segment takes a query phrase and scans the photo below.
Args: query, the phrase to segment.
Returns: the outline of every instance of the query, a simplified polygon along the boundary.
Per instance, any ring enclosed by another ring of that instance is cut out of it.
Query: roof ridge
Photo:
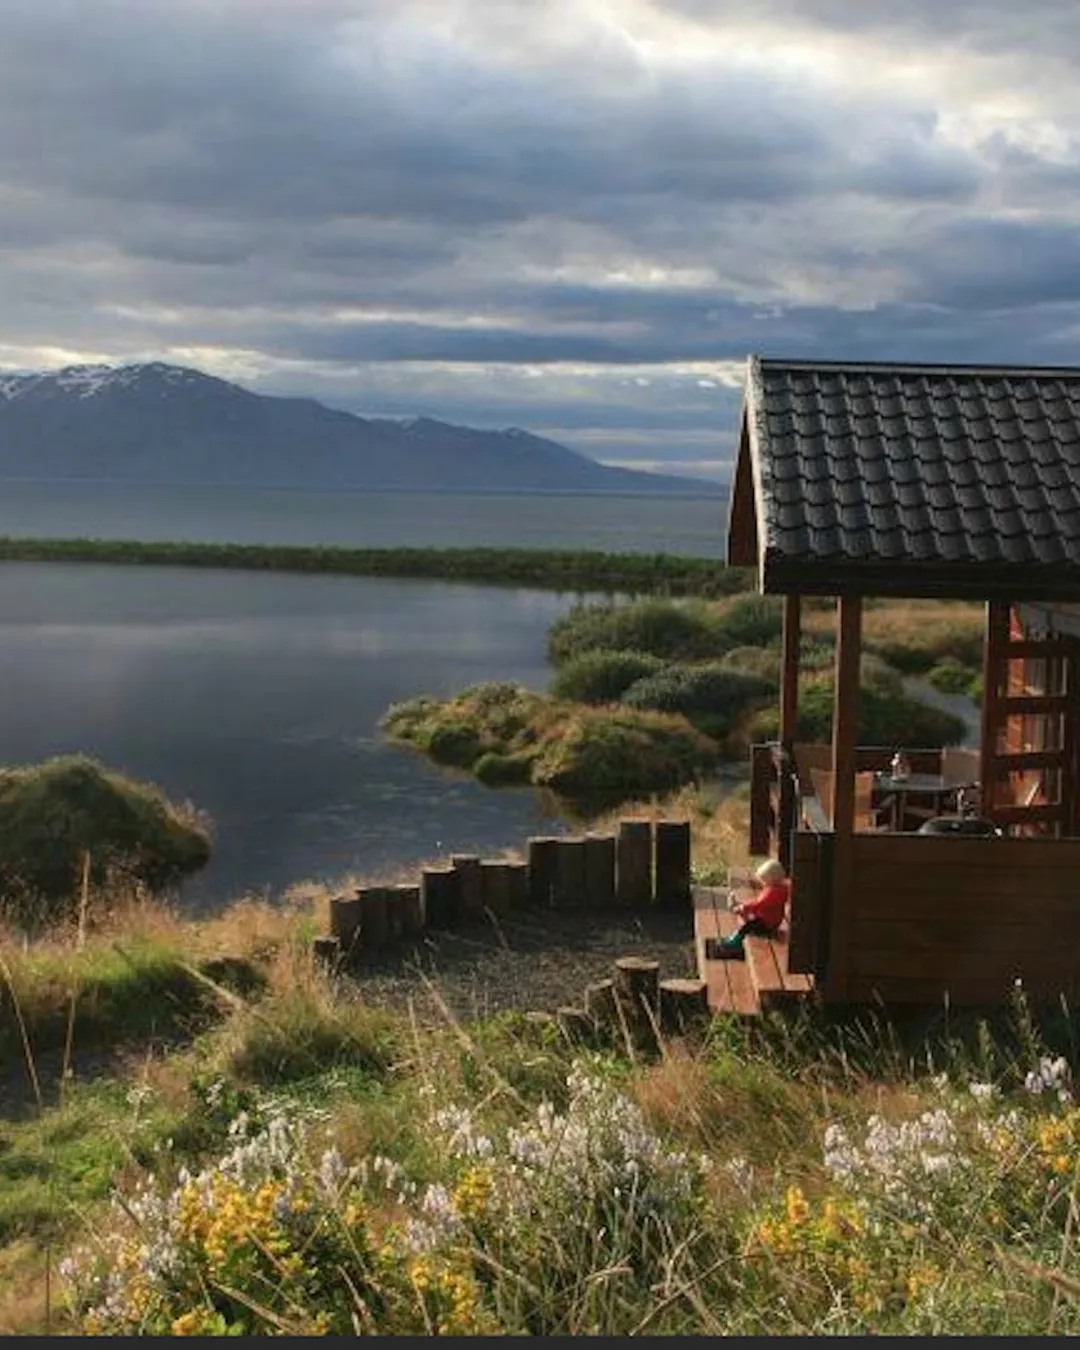
[[[761,371],[773,369],[862,373],[905,374],[972,375],[976,376],[991,373],[999,376],[1009,374],[1032,378],[1063,378],[1080,379],[1080,366],[1051,366],[984,363],[945,363],[862,361],[835,359],[819,359],[766,357],[755,354],[748,359]]]

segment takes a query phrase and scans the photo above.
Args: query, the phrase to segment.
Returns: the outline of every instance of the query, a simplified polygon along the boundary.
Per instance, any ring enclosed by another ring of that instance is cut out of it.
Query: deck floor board
[[[759,1015],[763,1004],[788,1002],[807,997],[813,989],[813,977],[788,971],[788,932],[786,925],[775,938],[751,937],[746,940],[746,960],[718,960],[705,957],[706,938],[726,936],[737,928],[737,918],[727,909],[725,889],[699,886],[694,892],[695,943],[699,975],[707,984],[709,1006],[714,1013],[733,1012],[743,1016]]]

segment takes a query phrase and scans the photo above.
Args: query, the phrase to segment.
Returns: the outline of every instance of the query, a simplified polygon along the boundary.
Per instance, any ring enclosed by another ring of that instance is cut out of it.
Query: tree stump
[[[389,937],[389,923],[387,903],[388,887],[363,887],[356,892],[360,908],[360,940],[364,951],[373,952],[385,946]]]
[[[422,868],[420,882],[425,923],[428,928],[443,929],[453,926],[459,915],[460,903],[460,875],[451,867]]]
[[[656,1030],[659,1020],[659,962],[639,957],[630,956],[617,959],[614,966],[613,987],[617,1012],[633,1048],[653,1048],[656,1042]]]
[[[558,837],[533,837],[528,840],[528,899],[531,908],[548,908],[553,902],[556,889],[556,864]]]
[[[596,1023],[609,1028],[618,1021],[613,981],[609,979],[587,985],[584,995],[585,1009]]]
[[[404,938],[415,936],[422,932],[425,927],[420,885],[414,884],[402,884],[393,887],[396,897],[395,902],[398,918],[400,935]]]
[[[651,904],[653,894],[652,881],[652,822],[637,820],[624,820],[620,822],[617,843],[616,892],[619,905],[630,907],[644,907]]]
[[[575,908],[581,908],[586,900],[585,877],[585,842],[583,838],[566,837],[558,840],[556,854],[556,903]]]
[[[335,970],[339,964],[342,956],[340,940],[335,936],[321,936],[315,938],[313,942],[313,957],[316,965],[331,971]]]
[[[580,1044],[587,1043],[593,1038],[594,1028],[592,1019],[584,1009],[570,1006],[564,1006],[557,1009],[555,1015],[558,1026],[565,1036],[573,1043]]]
[[[358,944],[361,910],[358,898],[343,895],[334,897],[330,901],[330,935],[338,939],[341,953],[345,958],[349,958]]]
[[[690,826],[688,821],[657,821],[655,828],[655,896],[657,903],[674,908],[688,909],[691,903],[691,853]]]
[[[478,919],[483,916],[483,887],[481,873],[481,861],[478,856],[454,854],[451,859],[451,865],[458,874],[460,893],[462,918],[466,921]]]
[[[707,983],[701,979],[683,978],[673,978],[660,981],[659,989],[660,1024],[665,1033],[683,1034],[700,1025],[708,1019]]]
[[[584,845],[585,891],[590,907],[609,908],[614,905],[615,897],[616,846],[615,836],[586,835]]]

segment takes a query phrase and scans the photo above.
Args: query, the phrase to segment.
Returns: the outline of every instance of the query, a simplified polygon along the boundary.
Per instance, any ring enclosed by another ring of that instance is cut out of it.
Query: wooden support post
[[[616,843],[614,835],[590,835],[585,836],[584,846],[585,892],[589,908],[611,908],[615,900]]]
[[[622,820],[619,825],[617,844],[616,892],[619,905],[634,906],[648,906],[653,898],[651,867],[652,861],[652,826],[650,821],[634,820]]]
[[[363,951],[368,952],[376,951],[386,944],[389,934],[387,903],[387,887],[363,887],[356,892],[360,908],[360,940]]]
[[[399,888],[396,884],[385,887],[386,901],[387,933],[388,941],[393,942],[400,940],[404,933],[404,917],[400,902]]]
[[[556,855],[556,903],[575,908],[583,907],[586,899],[585,839],[580,837],[566,837],[558,840]]]
[[[342,956],[349,958],[358,944],[361,910],[359,899],[343,895],[334,897],[330,901],[330,931],[332,936],[338,939]]]
[[[781,696],[779,735],[782,754],[780,776],[780,798],[778,828],[778,858],[790,873],[796,810],[793,775],[794,767],[794,744],[797,739],[799,661],[801,633],[801,601],[799,595],[787,595],[784,601],[782,645]]]
[[[533,908],[547,908],[553,903],[556,887],[556,864],[558,837],[533,837],[528,840],[529,902]]]
[[[401,936],[405,938],[417,935],[423,931],[425,925],[420,885],[415,884],[403,884],[392,888],[396,893],[396,906],[399,917],[399,928]]]
[[[670,1034],[684,1034],[708,1019],[707,982],[700,979],[674,978],[661,981],[659,987],[660,1024],[663,1031]]]
[[[422,869],[420,882],[425,923],[428,928],[443,929],[453,926],[459,917],[460,899],[460,878],[453,868],[447,867]]]
[[[501,860],[485,860],[481,862],[482,895],[484,909],[497,916],[505,916],[509,908],[509,884],[508,870],[509,864]]]
[[[614,966],[613,983],[615,1000],[620,1022],[624,1026],[631,1046],[635,1048],[651,1047],[655,1045],[659,1013],[659,962],[645,958],[630,956],[617,959]]]
[[[333,971],[340,963],[342,955],[340,941],[338,937],[332,935],[316,937],[313,942],[313,957],[316,965],[328,970]]]
[[[690,826],[688,821],[657,821],[655,827],[655,895],[657,903],[679,909],[689,908],[691,901],[691,853]]]
[[[980,754],[981,814],[993,820],[994,808],[998,803],[999,787],[996,759],[999,751],[999,734],[1005,731],[1000,704],[1007,693],[1006,685],[1008,670],[1006,653],[1010,634],[1010,606],[1006,602],[990,601],[986,607],[983,659],[983,686],[981,710],[981,737]]]
[[[451,865],[458,874],[462,917],[466,922],[483,916],[483,890],[481,872],[481,861],[478,856],[456,854],[451,856]]]
[[[855,783],[859,698],[862,601],[860,596],[844,596],[839,599],[833,719],[833,844],[831,918],[825,993],[829,1001],[842,1002],[846,999],[848,956],[851,934]]]

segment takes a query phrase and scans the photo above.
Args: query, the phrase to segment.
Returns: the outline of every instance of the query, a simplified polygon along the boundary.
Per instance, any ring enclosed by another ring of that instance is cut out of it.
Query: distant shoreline
[[[0,562],[76,562],[216,568],[442,580],[567,592],[679,596],[723,596],[752,588],[752,579],[745,569],[728,568],[720,559],[663,554],[631,554],[596,551],[486,547],[468,548],[361,548],[333,545],[272,545],[0,536]]]

